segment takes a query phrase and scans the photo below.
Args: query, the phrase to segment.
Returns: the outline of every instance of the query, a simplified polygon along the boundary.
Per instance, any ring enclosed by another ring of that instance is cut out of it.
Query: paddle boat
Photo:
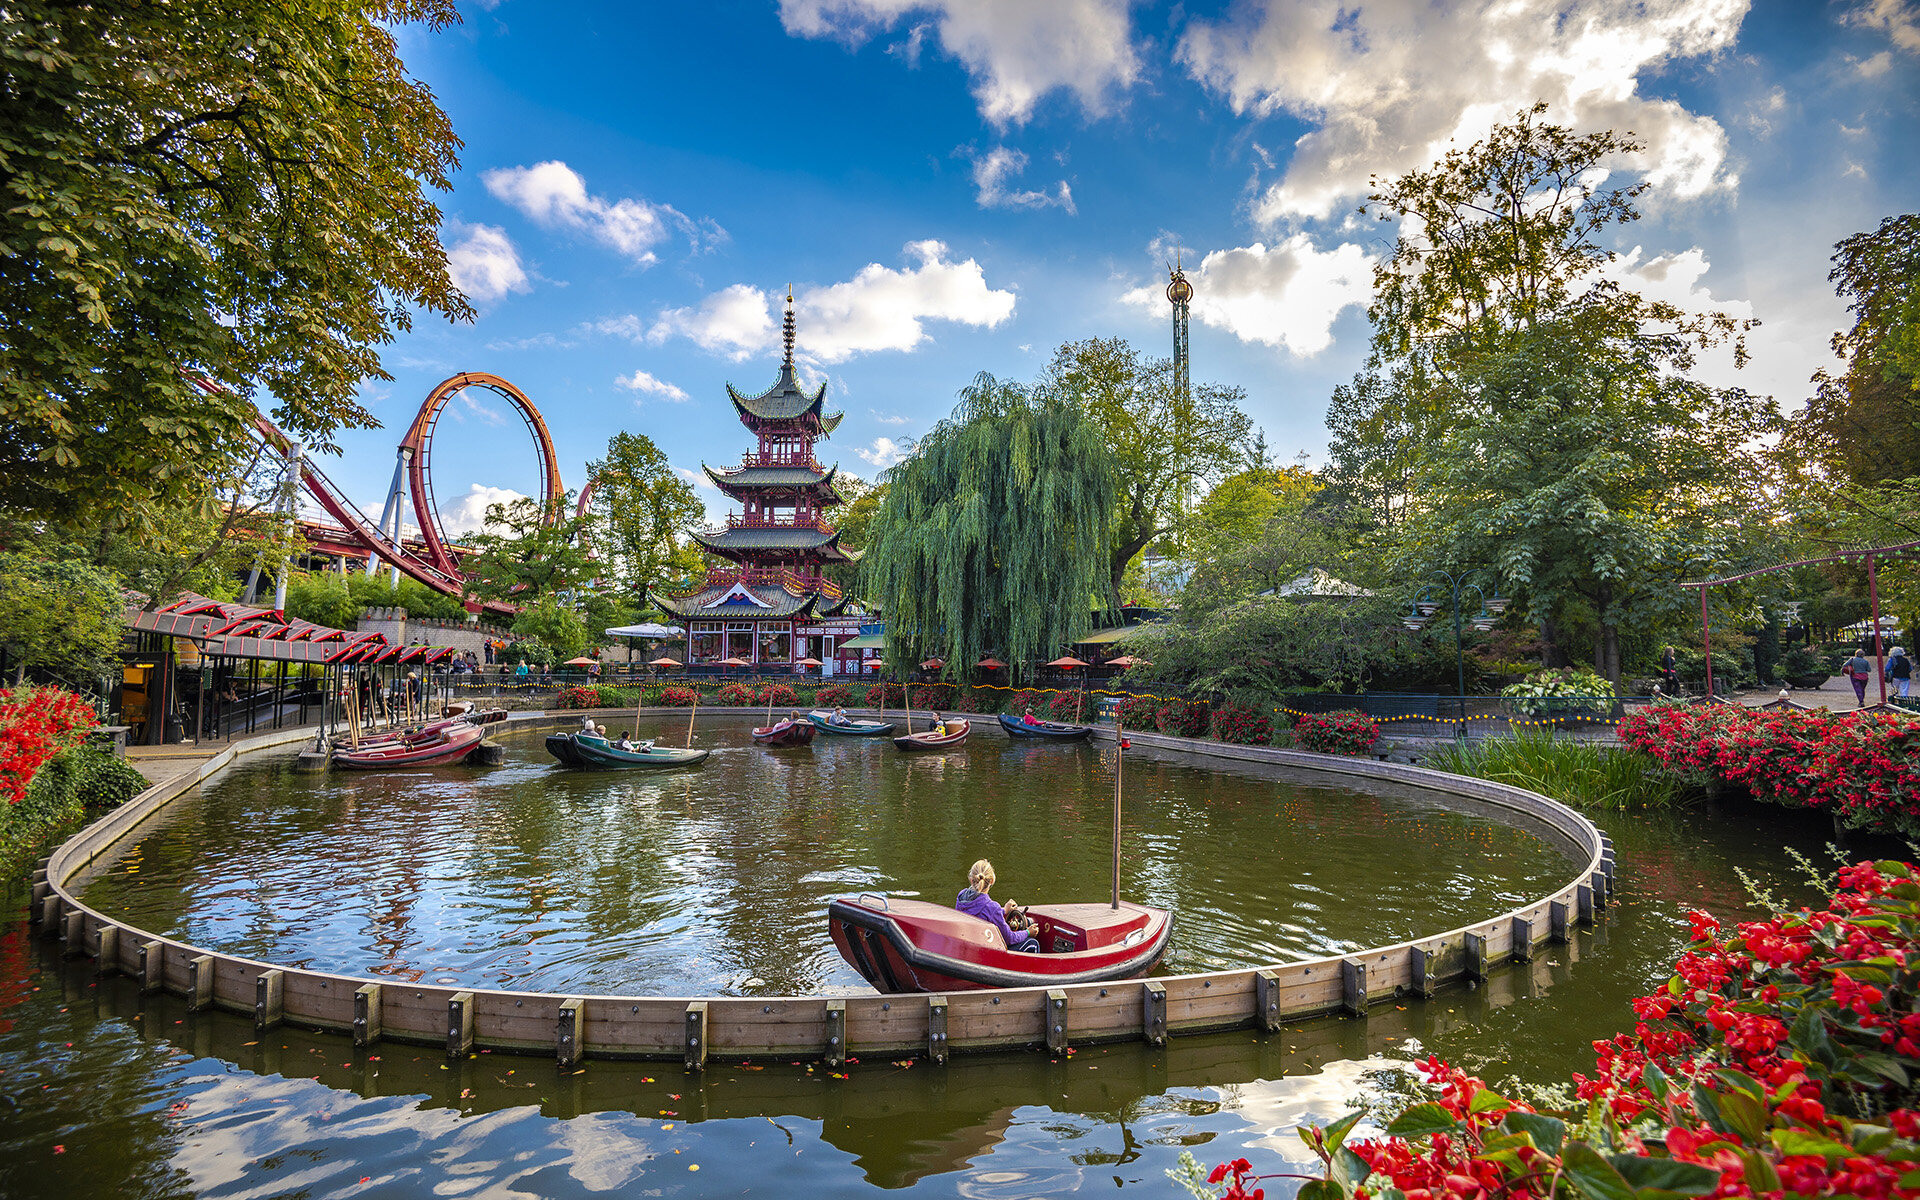
[[[331,756],[335,765],[353,769],[376,769],[400,767],[425,767],[447,765],[462,761],[476,749],[486,736],[486,730],[480,726],[457,721],[408,734],[387,737],[372,742],[362,739],[360,746],[336,745]]]
[[[546,749],[563,767],[586,770],[657,769],[696,765],[704,761],[712,752],[707,749],[660,747],[649,741],[633,743],[631,749],[622,749],[615,743],[598,735],[577,731],[550,734],[545,740]]]
[[[363,733],[359,740],[360,748],[364,749],[398,740],[413,739],[463,725],[482,726],[504,721],[508,710],[500,709],[477,712],[468,709],[455,712],[443,710],[447,714],[439,719],[416,727],[373,733]]]
[[[1153,970],[1165,952],[1171,929],[1170,912],[1128,902],[1031,905],[1026,910],[1043,949],[1040,953],[1010,951],[997,927],[985,920],[935,903],[868,893],[829,901],[828,928],[838,951],[868,982],[883,993],[934,992],[1105,982],[1143,977]]]
[[[945,733],[937,733],[931,730],[894,737],[893,742],[899,749],[909,751],[940,750],[957,745],[965,740],[970,729],[970,723],[964,719],[950,718],[945,723]]]
[[[815,727],[809,720],[788,718],[766,727],[756,727],[752,729],[752,737],[756,742],[772,747],[798,746],[809,744],[815,735]]]
[[[807,712],[806,718],[816,730],[832,735],[856,737],[891,736],[896,727],[894,723],[844,718],[842,723],[835,723],[831,714],[817,710]]]
[[[1085,740],[1091,737],[1093,731],[1091,727],[1070,725],[1052,722],[1040,722],[1029,725],[1021,719],[1001,713],[998,717],[999,724],[1011,738],[1068,742]]]

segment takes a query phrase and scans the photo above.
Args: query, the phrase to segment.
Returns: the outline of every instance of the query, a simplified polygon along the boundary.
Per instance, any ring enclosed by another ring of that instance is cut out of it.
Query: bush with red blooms
[[[1125,728],[1132,729],[1155,727],[1160,701],[1156,698],[1144,696],[1132,696],[1122,700],[1120,708],[1120,719]]]
[[[1085,720],[1091,716],[1094,699],[1085,692],[1075,689],[1057,692],[1048,699],[1047,712],[1052,720],[1072,722]]]
[[[845,684],[831,684],[819,688],[815,697],[815,703],[823,708],[843,707],[852,702],[852,688]]]
[[[570,686],[561,689],[557,696],[558,707],[565,709],[587,709],[600,707],[599,690],[592,686]]]
[[[702,697],[696,688],[681,686],[668,686],[661,689],[658,700],[660,706],[683,707],[694,707]]]
[[[1667,768],[1705,783],[1744,788],[1756,799],[1790,807],[1829,807],[1851,826],[1920,837],[1920,719],[1893,713],[1751,710],[1729,705],[1696,706],[1656,705],[1630,714],[1618,729],[1621,743],[1645,753]]]
[[[756,706],[762,702],[758,691],[753,684],[741,682],[733,682],[722,685],[718,690],[716,702],[718,706],[743,707]]]
[[[873,684],[867,688],[865,697],[867,708],[886,708],[890,700],[897,701],[902,699],[901,688],[885,683]]]
[[[1272,731],[1270,719],[1260,710],[1240,702],[1228,702],[1215,709],[1212,714],[1211,736],[1218,741],[1238,744],[1265,745],[1270,743]]]
[[[1021,715],[1030,707],[1041,709],[1045,707],[1049,698],[1046,694],[1030,689],[1024,689],[1014,692],[1001,694],[1008,697],[1003,711],[1016,716]]]
[[[777,707],[783,706],[791,709],[799,704],[799,693],[789,684],[770,682],[753,693],[754,702],[760,705],[772,704]]]
[[[60,689],[23,686],[0,692],[0,798],[10,805],[17,804],[25,797],[28,785],[37,771],[61,751],[79,744],[98,721],[91,707],[77,695]]]
[[[917,709],[943,709],[950,706],[954,697],[954,689],[950,684],[916,685],[911,692],[911,706]]]
[[[1298,717],[1293,728],[1293,739],[1305,749],[1327,753],[1350,755],[1362,755],[1378,742],[1380,735],[1378,724],[1374,719],[1354,710],[1341,710],[1322,714],[1311,714]]]
[[[1156,711],[1154,720],[1156,728],[1161,732],[1186,737],[1200,737],[1205,735],[1210,723],[1210,707],[1206,702],[1175,699],[1166,703]]]
[[[1597,1070],[1573,1078],[1586,1110],[1554,1116],[1507,1099],[1435,1058],[1420,1065],[1440,1094],[1399,1114],[1382,1137],[1343,1146],[1358,1112],[1326,1129],[1300,1131],[1325,1166],[1325,1176],[1300,1188],[1302,1200],[1354,1197],[1430,1200],[1436,1197],[1586,1197],[1592,1200],[1663,1200],[1674,1195],[1759,1198],[1920,1196],[1920,917],[1920,868],[1887,860],[1844,868],[1830,909],[1787,913],[1741,925],[1728,937],[1706,913],[1691,913],[1694,935],[1664,991],[1635,1001],[1636,1030],[1596,1044]],[[1236,1186],[1259,1179],[1233,1169]]]

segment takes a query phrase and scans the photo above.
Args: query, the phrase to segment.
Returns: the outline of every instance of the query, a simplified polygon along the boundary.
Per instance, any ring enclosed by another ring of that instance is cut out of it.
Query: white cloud
[[[1254,215],[1269,224],[1302,217],[1327,217],[1368,190],[1370,175],[1389,177],[1436,161],[1452,143],[1464,146],[1539,99],[1550,103],[1550,119],[1579,128],[1632,130],[1648,145],[1629,163],[1670,198],[1691,199],[1737,185],[1726,168],[1727,142],[1719,123],[1673,102],[1638,95],[1638,77],[1684,59],[1708,56],[1733,45],[1749,0],[1513,0],[1491,5],[1436,5],[1427,0],[1378,0],[1361,7],[1342,0],[1267,0],[1221,22],[1195,21],[1176,52],[1195,77],[1224,96],[1238,113],[1263,117],[1285,112],[1316,127],[1296,142],[1284,176],[1257,198]]]
[[[899,426],[910,424],[913,418],[905,416],[883,414],[876,410],[869,409],[870,414],[875,421],[882,424]]]
[[[916,264],[901,270],[870,263],[848,281],[800,290],[796,296],[801,354],[814,362],[835,363],[861,353],[913,349],[930,337],[924,323],[938,319],[978,327],[996,327],[1011,315],[1016,301],[1014,292],[989,288],[977,260],[950,261],[947,246],[935,239],[907,244],[905,252]],[[706,297],[698,306],[664,310],[646,335],[654,342],[681,335],[710,351],[739,361],[777,346],[776,295],[745,284],[736,284]]]
[[[643,370],[636,369],[630,376],[616,376],[615,384],[621,388],[645,394],[654,395],[673,403],[682,403],[690,399],[689,394],[678,386],[662,380]]]
[[[1296,234],[1270,247],[1261,243],[1209,253],[1187,276],[1195,290],[1191,306],[1194,317],[1205,324],[1231,333],[1240,339],[1284,349],[1297,356],[1317,355],[1331,344],[1333,323],[1348,306],[1365,306],[1371,297],[1373,259],[1357,244],[1341,244],[1328,251],[1318,250],[1304,234]],[[1168,309],[1163,285],[1153,284],[1129,291],[1123,299],[1137,307],[1163,313]]]
[[[491,340],[484,347],[490,352],[523,351],[537,349],[568,349],[574,346],[575,342],[569,339],[563,339],[549,331],[538,334],[519,338]]]
[[[973,81],[973,93],[982,116],[1000,128],[1028,120],[1040,98],[1055,89],[1070,89],[1088,112],[1104,112],[1110,95],[1131,85],[1139,75],[1140,62],[1132,43],[1127,0],[780,0],[781,19],[789,35],[834,38],[856,46],[915,12],[930,15],[942,48],[963,63]],[[917,61],[920,34],[916,28],[903,55]]]
[[[1920,4],[1913,0],[1864,0],[1842,16],[1843,22],[1886,32],[1894,48],[1909,54],[1920,55]]]
[[[1024,152],[1001,146],[973,159],[973,179],[977,189],[976,203],[983,208],[1003,207],[1020,208],[1062,207],[1070,216],[1077,213],[1068,183],[1059,180],[1054,191],[1036,190],[1008,190],[1007,181],[1023,172],[1029,160]]]
[[[879,437],[872,442],[870,447],[855,448],[854,453],[861,459],[877,469],[884,470],[898,463],[914,451],[914,443],[910,438],[897,442],[888,437]]]
[[[455,286],[471,299],[483,303],[498,300],[510,293],[524,293],[530,290],[529,280],[515,247],[502,228],[485,225],[463,225],[449,222],[448,231],[459,238],[447,250],[449,274]]]
[[[687,237],[695,251],[726,238],[725,232],[709,220],[697,223],[669,206],[631,197],[613,201],[588,193],[584,178],[562,161],[553,160],[526,167],[500,168],[483,173],[482,179],[490,193],[544,227],[569,229],[589,235],[643,266],[658,261],[653,249],[677,231]]]
[[[476,483],[471,485],[468,492],[449,505],[443,507],[440,512],[441,523],[450,536],[457,537],[481,531],[486,527],[485,516],[487,508],[494,504],[508,505],[518,500],[527,499],[526,495],[510,489],[493,487]]]

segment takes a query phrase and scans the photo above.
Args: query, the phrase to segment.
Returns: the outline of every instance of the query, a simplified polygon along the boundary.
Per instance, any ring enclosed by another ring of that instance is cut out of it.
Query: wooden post
[[[62,931],[62,899],[58,893],[50,893],[43,898],[40,909],[41,923],[41,935],[46,938],[58,937]]]
[[[162,943],[156,940],[150,940],[137,946],[137,977],[140,982],[140,991],[143,996],[161,991],[164,985],[164,948]]]
[[[695,717],[697,713],[698,697],[697,683],[693,687],[693,698],[690,705],[690,712],[686,743],[687,748],[691,749],[691,739],[693,734]]]
[[[685,1016],[684,1049],[684,1066],[689,1071],[704,1071],[707,1054],[706,1021],[707,1017],[707,1002],[695,1001],[688,1004]]]
[[[1142,1016],[1144,1039],[1156,1046],[1164,1046],[1167,1040],[1166,993],[1164,985],[1154,980],[1143,981],[1142,990],[1143,1011]]]
[[[826,1001],[826,1042],[824,1057],[828,1067],[840,1067],[846,1058],[846,1008],[844,999],[834,998]]]
[[[1271,970],[1260,970],[1254,976],[1256,1009],[1255,1016],[1258,1027],[1268,1033],[1275,1032],[1280,1026],[1279,996],[1280,985],[1277,973]]]
[[[355,991],[352,1025],[354,1045],[359,1048],[366,1048],[378,1042],[383,1035],[382,985],[376,983],[363,985]]]
[[[1607,877],[1604,871],[1594,871],[1591,875],[1589,881],[1592,889],[1596,910],[1603,909],[1607,906],[1608,896]]]
[[[80,957],[88,951],[85,942],[85,911],[77,907],[64,914],[64,925],[63,938],[64,942],[63,957],[68,958]]]
[[[565,1069],[575,1067],[584,1057],[584,1036],[585,1032],[583,1008],[585,1001],[577,997],[564,1000],[559,1006],[556,1036],[556,1053],[558,1067]]]
[[[1570,915],[1568,902],[1555,900],[1549,903],[1549,938],[1556,943],[1567,943],[1570,939]]]
[[[1590,884],[1582,883],[1576,886],[1576,919],[1582,926],[1591,926],[1595,919],[1595,907],[1593,890]]]
[[[1122,823],[1122,780],[1124,753],[1127,746],[1123,726],[1117,718],[1116,726],[1115,788],[1112,839],[1112,876],[1111,909],[1117,913],[1119,905]]]
[[[1435,951],[1429,946],[1416,945],[1409,949],[1409,963],[1411,983],[1411,989],[1415,995],[1424,998],[1430,997],[1435,993],[1437,983],[1434,974]]]
[[[948,1055],[948,1001],[944,995],[930,995],[928,999],[928,1043],[927,1052],[929,1059],[939,1065],[946,1066]]]
[[[1515,916],[1512,921],[1510,957],[1517,962],[1530,962],[1533,957],[1533,921],[1527,917]]]
[[[96,932],[95,947],[95,975],[99,976],[117,972],[119,968],[119,927],[111,924],[101,924]]]
[[[191,957],[188,961],[187,1009],[191,1012],[200,1012],[211,1006],[213,994],[214,964],[211,956],[203,954]]]
[[[255,983],[254,1015],[256,1032],[262,1032],[274,1028],[282,1022],[284,1014],[284,972],[278,969],[270,969],[261,972]]]
[[[1047,1046],[1050,1052],[1063,1055],[1068,1049],[1067,1020],[1067,996],[1063,989],[1050,989],[1047,994],[1046,1019]]]
[[[31,923],[39,923],[42,919],[43,906],[47,898],[52,894],[50,885],[46,879],[42,878],[35,881],[32,885],[29,913]]]
[[[1486,980],[1486,940],[1484,936],[1470,932],[1463,935],[1465,955],[1465,973],[1469,979],[1477,982]]]
[[[1354,1015],[1365,1015],[1368,1003],[1368,987],[1366,963],[1357,959],[1344,959],[1341,964],[1342,986],[1342,1008],[1348,1013]]]
[[[473,1044],[474,1022],[474,997],[471,991],[460,991],[450,997],[448,1003],[447,1054],[449,1058],[461,1058],[470,1053]]]

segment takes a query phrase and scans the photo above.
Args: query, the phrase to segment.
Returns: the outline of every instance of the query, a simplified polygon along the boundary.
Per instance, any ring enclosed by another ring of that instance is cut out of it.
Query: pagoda
[[[692,590],[676,594],[649,593],[650,602],[687,623],[689,664],[710,664],[733,658],[760,666],[788,668],[798,659],[812,657],[829,664],[825,674],[860,670],[857,652],[840,653],[837,643],[858,636],[858,620],[834,620],[848,607],[842,589],[821,574],[827,564],[853,562],[858,554],[839,548],[839,533],[825,518],[826,511],[846,502],[834,486],[838,468],[824,468],[814,457],[815,441],[830,436],[845,414],[824,412],[825,382],[810,393],[800,386],[794,368],[795,317],[790,289],[783,327],[784,359],[773,386],[754,396],[744,396],[729,383],[726,387],[737,417],[758,440],[736,468],[702,467],[718,489],[743,506],[720,527],[692,534],[711,557],[704,580]]]

